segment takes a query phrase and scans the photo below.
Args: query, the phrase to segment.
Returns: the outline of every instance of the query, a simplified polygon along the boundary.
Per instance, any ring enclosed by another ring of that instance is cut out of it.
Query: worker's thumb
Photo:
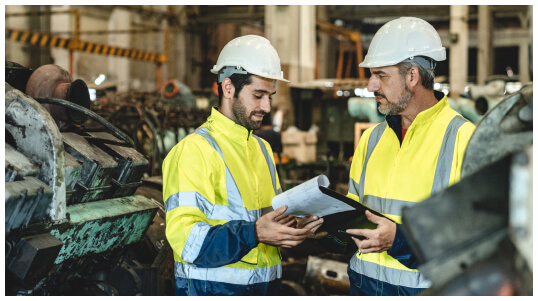
[[[270,213],[268,214],[272,214],[272,218],[275,218],[283,214],[284,214],[288,207],[289,206],[285,205],[283,206],[279,208],[278,208]]]
[[[370,212],[371,211],[366,210],[365,213],[368,220],[378,225],[381,218],[381,217],[378,216]]]

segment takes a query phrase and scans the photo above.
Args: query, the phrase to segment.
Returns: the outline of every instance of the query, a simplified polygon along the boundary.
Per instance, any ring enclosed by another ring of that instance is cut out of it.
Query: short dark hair
[[[239,94],[245,85],[248,85],[252,83],[252,74],[233,74],[229,76],[229,77],[231,81],[235,88],[235,90],[234,97],[238,97]],[[219,106],[223,105],[222,104],[223,92],[222,87],[222,83],[218,83],[219,102]]]
[[[423,87],[429,90],[433,90],[433,85],[434,81],[435,73],[433,69],[426,69],[421,65],[416,62],[413,61],[409,62],[402,62],[398,64],[397,65],[400,74],[403,79],[405,79],[405,77],[409,69],[413,67],[417,67],[418,68],[421,79],[421,83]]]

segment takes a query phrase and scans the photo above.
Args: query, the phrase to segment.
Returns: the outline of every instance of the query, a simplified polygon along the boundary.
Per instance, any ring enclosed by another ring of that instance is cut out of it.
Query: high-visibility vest
[[[475,126],[449,107],[445,95],[436,105],[418,114],[407,131],[401,145],[398,136],[388,124],[387,120],[365,131],[355,151],[351,168],[348,196],[385,215],[400,224],[402,208],[418,203],[435,193],[459,181],[464,152]],[[350,261],[350,269],[359,274],[394,285],[412,288],[427,288],[432,284],[415,269],[409,269],[385,252],[362,254],[358,250]]]
[[[272,198],[281,191],[271,149],[268,143],[226,117],[214,108],[211,115],[201,127],[178,143],[169,153],[163,163],[163,197],[165,201],[166,221],[166,235],[174,254],[176,277],[243,285],[266,282],[281,278],[281,258],[278,248],[260,243],[239,261],[219,267],[207,268],[196,267],[193,263],[200,253],[206,235],[212,226],[224,224],[232,220],[255,222],[264,212],[272,210],[271,203]],[[222,248],[227,248],[224,241]]]

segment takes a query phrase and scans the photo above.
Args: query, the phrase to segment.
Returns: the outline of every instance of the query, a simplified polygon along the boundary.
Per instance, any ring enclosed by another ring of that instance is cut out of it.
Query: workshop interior
[[[5,5],[5,296],[174,296],[174,254],[166,236],[166,207],[163,198],[163,162],[174,146],[197,130],[220,104],[213,68],[221,50],[232,39],[248,34],[267,38],[278,52],[283,75],[290,83],[277,81],[267,127],[280,135],[281,147],[273,147],[273,158],[282,191],[287,191],[319,175],[327,176],[330,190],[347,195],[353,155],[365,131],[385,121],[386,116],[379,112],[375,94],[367,89],[372,70],[360,66],[377,31],[387,22],[407,15],[423,19],[436,29],[446,50],[446,60],[436,63],[434,89],[446,94],[449,106],[476,127],[465,150],[459,182],[402,211],[401,227],[418,261],[418,269],[432,284],[420,295],[533,295],[533,5]],[[282,286],[279,296],[349,296],[348,262],[355,253],[337,254],[327,251],[314,239],[308,239],[294,248],[281,248]]]

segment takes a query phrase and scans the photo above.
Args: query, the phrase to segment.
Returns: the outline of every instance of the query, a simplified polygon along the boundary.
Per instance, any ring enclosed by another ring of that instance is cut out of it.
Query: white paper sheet
[[[284,214],[300,217],[311,215],[316,215],[321,217],[335,213],[352,210],[354,210],[354,208],[339,200],[327,195],[320,191],[319,186],[328,187],[329,181],[325,175],[320,175],[286,191],[274,197],[272,201],[273,210],[288,204],[288,208]]]

